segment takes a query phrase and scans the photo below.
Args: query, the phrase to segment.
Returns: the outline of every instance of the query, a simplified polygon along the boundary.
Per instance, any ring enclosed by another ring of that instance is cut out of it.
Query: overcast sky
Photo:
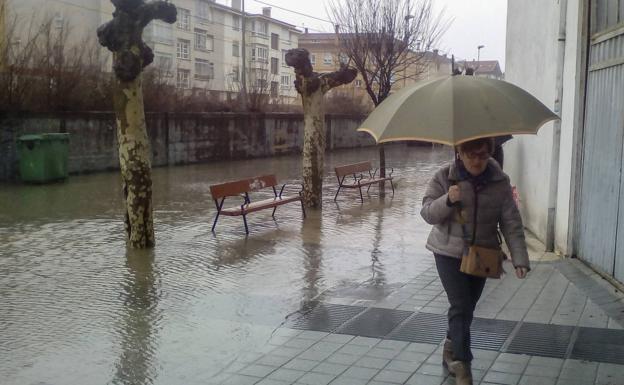
[[[446,8],[446,14],[453,19],[453,23],[441,42],[439,49],[444,53],[455,54],[456,58],[472,60],[477,58],[477,45],[484,45],[485,47],[481,49],[480,58],[486,60],[498,60],[504,72],[507,0],[481,0],[477,1],[457,0],[433,0],[439,9]],[[261,13],[262,7],[273,5],[272,10],[272,17],[298,26],[310,28],[310,32],[333,32],[332,24],[304,16],[307,15],[327,19],[325,7],[327,0],[296,0],[245,0],[246,11],[254,13]],[[230,0],[219,0],[218,2],[230,5]],[[298,14],[290,11],[298,12],[305,15]]]

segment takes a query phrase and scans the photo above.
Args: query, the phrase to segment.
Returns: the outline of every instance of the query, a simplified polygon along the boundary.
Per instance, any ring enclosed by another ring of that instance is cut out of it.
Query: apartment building
[[[299,37],[299,47],[307,49],[310,53],[310,60],[316,72],[331,72],[337,70],[342,62],[346,63],[348,59],[345,54],[341,52],[339,41],[336,33],[308,33],[307,31]],[[425,79],[442,75],[451,74],[451,59],[443,55],[439,55],[438,50],[434,50],[430,52],[410,52],[409,55],[422,55],[422,59],[412,67],[405,68],[404,72],[393,86],[393,89],[399,89],[415,82],[420,79]],[[353,82],[333,91],[349,94],[355,97],[368,97],[361,75],[359,73]]]
[[[232,0],[231,7],[217,3],[213,0],[175,0],[178,11],[177,22],[172,25],[159,21],[153,21],[144,30],[143,38],[154,51],[155,61],[150,67],[160,71],[167,82],[182,89],[208,91],[223,99],[238,93],[241,88],[242,72],[245,67],[249,92],[260,92],[287,99],[295,99],[297,94],[292,85],[294,78],[294,69],[285,65],[284,54],[286,50],[297,47],[300,33],[295,26],[272,18],[270,8],[264,8],[262,14],[241,14],[241,0]],[[36,20],[52,17],[58,28],[68,25],[72,32],[68,35],[67,46],[82,44],[85,37],[92,36],[95,40],[97,28],[112,18],[113,6],[110,0],[0,0],[6,2],[7,13],[15,17],[20,28],[13,45],[28,38],[30,32],[27,27],[36,24]],[[107,50],[101,50],[103,70],[111,70],[112,56]],[[246,20],[246,66],[242,63],[243,35],[242,21]]]

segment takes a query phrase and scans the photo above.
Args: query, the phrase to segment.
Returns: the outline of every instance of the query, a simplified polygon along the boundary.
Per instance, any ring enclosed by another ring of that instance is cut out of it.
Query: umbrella
[[[534,134],[545,123],[559,117],[529,93],[510,83],[500,80],[470,76],[449,76],[421,82],[404,88],[391,95],[374,109],[358,130],[370,133],[378,143],[411,140],[426,141],[454,145],[482,137],[493,137],[517,134]]]

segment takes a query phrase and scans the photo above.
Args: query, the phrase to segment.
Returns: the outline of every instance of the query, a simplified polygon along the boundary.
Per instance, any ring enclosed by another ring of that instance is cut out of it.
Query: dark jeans
[[[471,362],[473,358],[470,348],[470,329],[473,318],[473,313],[477,303],[482,293],[486,279],[465,274],[460,271],[461,259],[450,257],[438,254],[434,254],[437,268],[440,279],[447,295],[450,306],[448,313],[448,329],[447,336],[451,341],[454,359],[467,362]]]

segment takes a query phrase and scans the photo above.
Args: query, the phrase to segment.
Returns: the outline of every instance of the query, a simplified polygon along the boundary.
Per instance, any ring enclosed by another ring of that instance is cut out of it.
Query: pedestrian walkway
[[[310,302],[303,309],[288,316],[283,326],[277,329],[264,347],[241,355],[209,382],[213,384],[277,384],[343,385],[370,384],[451,385],[456,382],[441,367],[442,343],[445,331],[447,301],[432,258],[430,263],[421,263],[420,272],[413,280],[389,290],[380,298],[378,290],[372,291],[367,287],[336,287],[324,294],[322,302]],[[526,280],[518,280],[512,273],[499,280],[489,280],[476,311],[473,326],[473,372],[475,384],[536,385],[624,385],[624,295],[577,259],[563,259],[551,253],[540,252],[544,246],[529,236],[529,244],[533,270]],[[506,271],[512,272],[512,266],[506,262]]]

